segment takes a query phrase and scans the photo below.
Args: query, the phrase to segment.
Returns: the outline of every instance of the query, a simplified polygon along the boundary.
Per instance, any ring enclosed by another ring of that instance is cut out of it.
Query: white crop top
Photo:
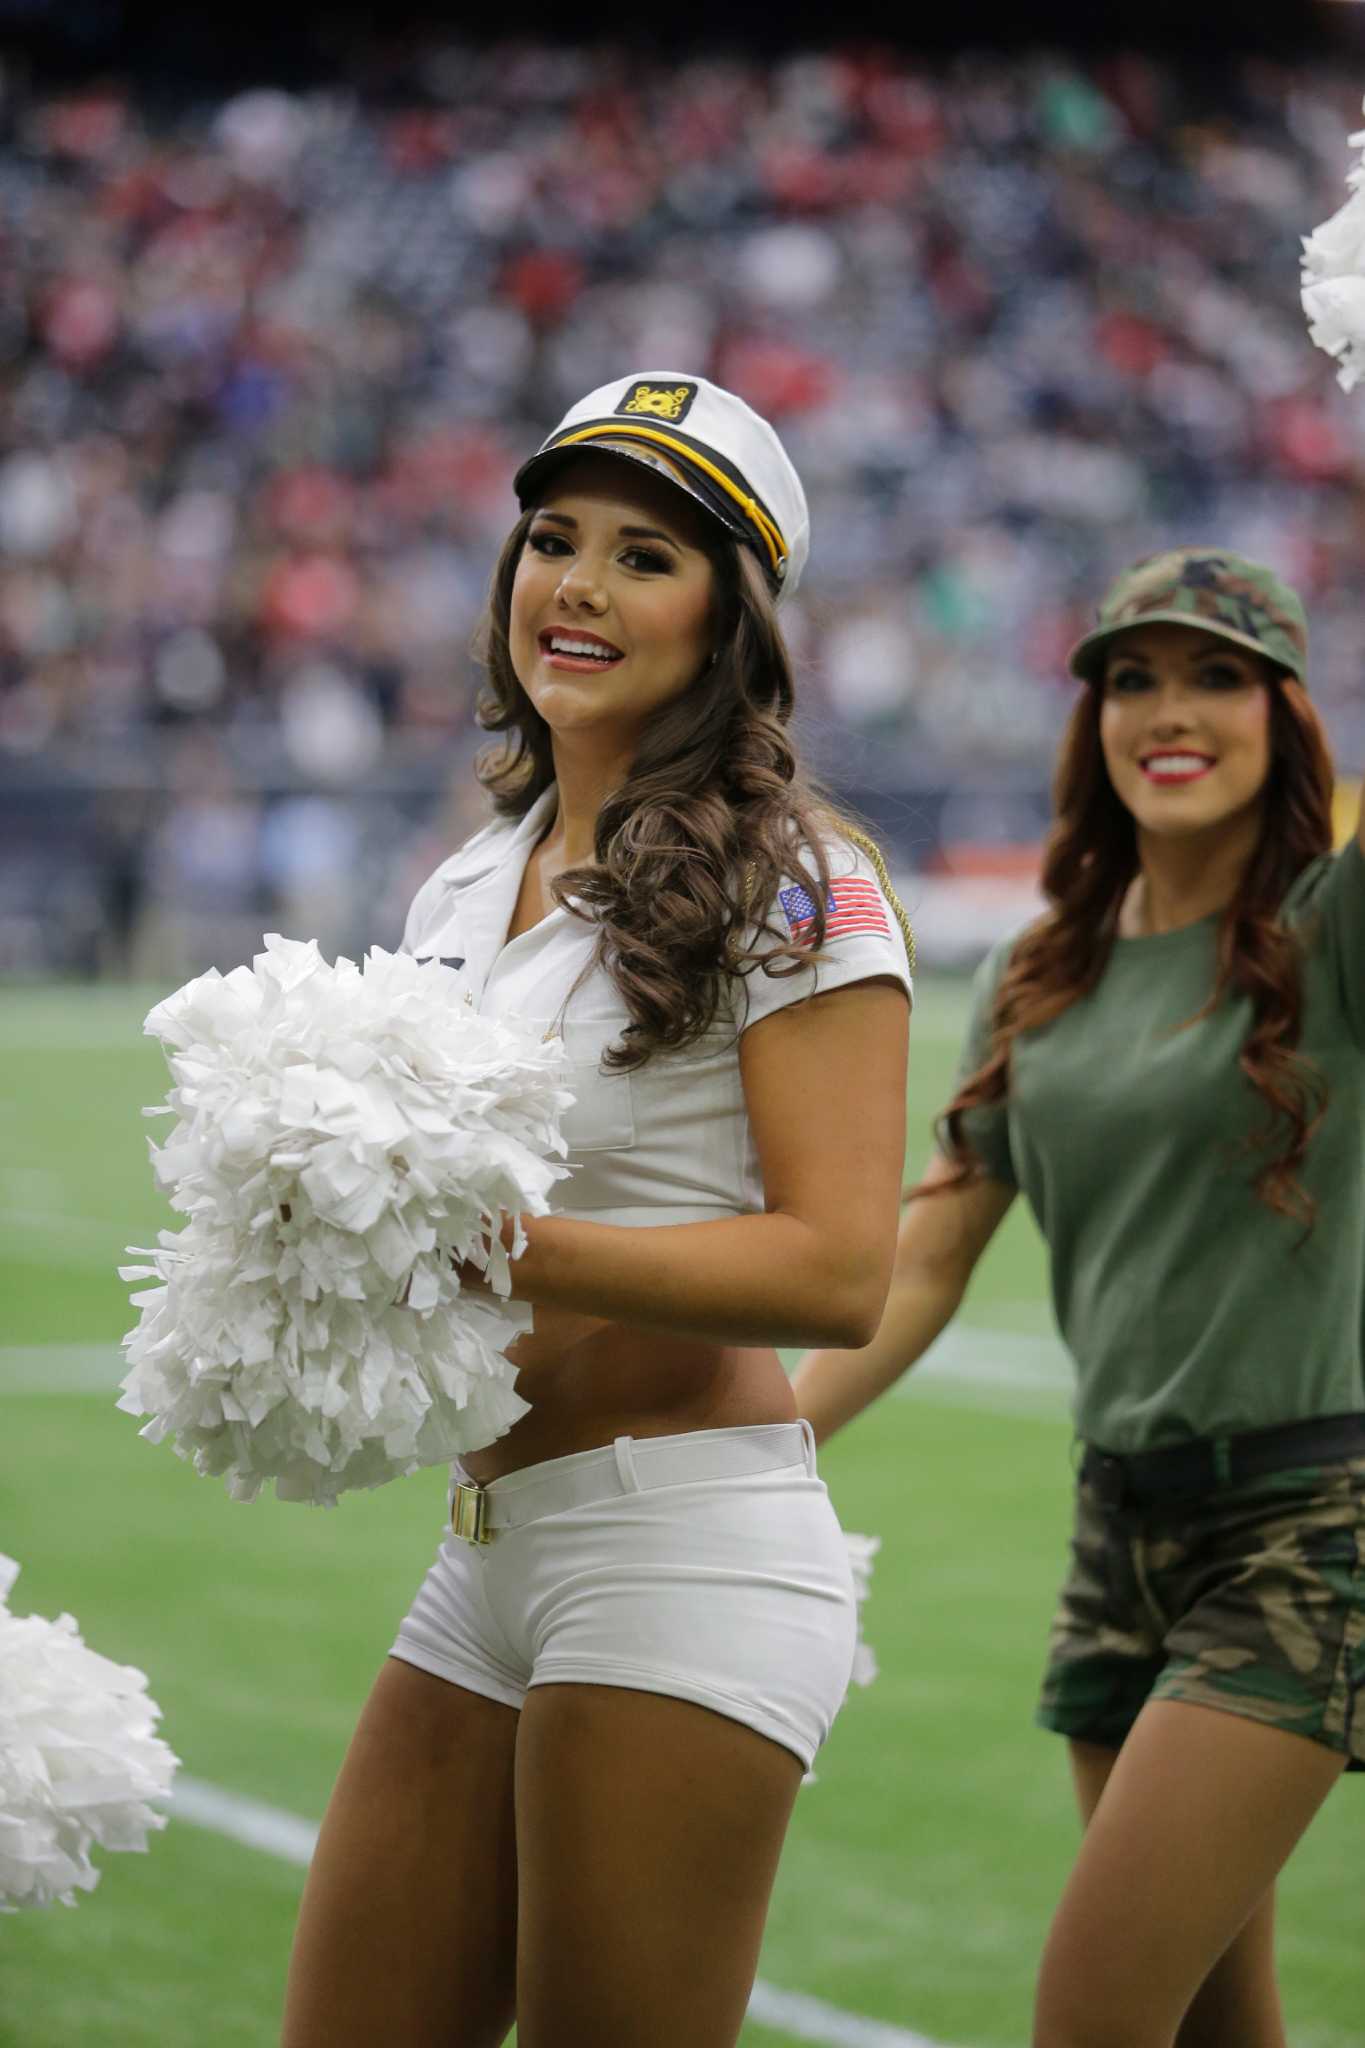
[[[412,955],[438,957],[460,974],[465,1001],[486,1015],[507,1016],[545,1032],[556,1026],[565,1042],[575,1103],[563,1120],[571,1176],[554,1189],[554,1212],[615,1224],[642,1225],[702,1221],[764,1210],[764,1193],[740,1078],[737,1037],[760,1019],[802,998],[875,976],[892,976],[912,995],[910,964],[899,924],[864,853],[842,837],[828,842],[833,906],[826,949],[805,971],[785,977],[767,976],[760,967],[734,980],[710,1031],[680,1051],[655,1054],[642,1067],[621,1074],[601,1070],[601,1055],[629,1023],[629,1011],[602,967],[584,973],[597,937],[595,925],[557,906],[535,927],[510,941],[504,940],[530,854],[553,817],[558,793],[551,785],[520,821],[497,821],[473,837],[423,884],[410,907],[402,944]],[[784,884],[770,922],[799,940],[802,916],[812,909],[803,889]]]

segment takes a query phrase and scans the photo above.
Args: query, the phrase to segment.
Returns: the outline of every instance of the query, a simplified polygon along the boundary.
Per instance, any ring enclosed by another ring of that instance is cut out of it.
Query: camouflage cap
[[[1259,653],[1306,684],[1307,620],[1299,596],[1268,567],[1223,549],[1188,547],[1157,554],[1140,561],[1116,577],[1100,604],[1097,627],[1073,648],[1068,659],[1071,673],[1086,681],[1099,679],[1104,649],[1115,634],[1140,623],[1161,621],[1194,626]]]

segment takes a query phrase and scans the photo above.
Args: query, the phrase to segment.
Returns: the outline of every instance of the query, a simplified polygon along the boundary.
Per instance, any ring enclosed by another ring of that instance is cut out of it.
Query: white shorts
[[[611,1446],[550,1460],[493,1481],[484,1489],[493,1537],[480,1546],[448,1533],[394,1642],[393,1656],[477,1693],[518,1708],[533,1684],[589,1682],[687,1699],[743,1723],[794,1752],[808,1770],[849,1687],[856,1636],[855,1598],[847,1547],[816,1465],[810,1426],[797,1422],[645,1438],[621,1437]]]

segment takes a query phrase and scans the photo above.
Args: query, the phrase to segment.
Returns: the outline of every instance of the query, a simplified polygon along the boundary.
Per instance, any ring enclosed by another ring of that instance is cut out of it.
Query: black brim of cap
[[[733,498],[700,467],[688,460],[688,450],[680,433],[671,434],[667,459],[655,457],[649,443],[642,441],[638,454],[628,446],[629,432],[619,421],[599,423],[612,429],[610,434],[586,436],[539,451],[519,468],[512,482],[523,511],[536,502],[550,475],[572,457],[587,453],[613,456],[648,470],[703,507],[731,535],[751,547],[774,591],[780,590],[782,579],[766,540],[746,518]],[[721,462],[712,452],[707,460]],[[686,471],[686,482],[679,476],[678,471]],[[736,485],[744,484],[735,472]]]
[[[687,483],[642,448],[638,455],[620,446],[591,441],[545,450],[526,461],[514,476],[514,488],[523,511],[536,504],[551,476],[578,457],[597,456],[625,462],[644,469],[701,506],[731,534],[743,540],[752,540],[749,530],[721,491],[700,473],[689,470]]]

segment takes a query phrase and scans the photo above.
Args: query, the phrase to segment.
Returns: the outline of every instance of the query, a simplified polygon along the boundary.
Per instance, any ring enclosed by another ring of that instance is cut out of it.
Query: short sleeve
[[[1322,953],[1328,968],[1331,988],[1342,1010],[1350,1036],[1359,1044],[1365,1044],[1365,857],[1354,835],[1337,854],[1314,861],[1297,880],[1286,898],[1281,915],[1286,925],[1298,932],[1309,951]]]
[[[996,995],[1015,941],[1012,936],[996,945],[981,963],[973,979],[971,1008],[953,1086],[954,1095],[989,1057]],[[1008,1102],[1003,1101],[966,1112],[961,1126],[972,1150],[990,1176],[1013,1188],[1018,1185],[1011,1149]]]
[[[825,944],[809,963],[794,973],[768,974],[760,963],[745,974],[738,1002],[740,1032],[763,1018],[811,996],[874,977],[890,977],[899,983],[913,1002],[911,962],[898,911],[883,888],[868,856],[851,842],[840,838],[825,843],[830,872]],[[778,934],[797,946],[813,941],[814,905],[804,884],[784,879],[769,910],[768,923]],[[755,926],[746,941],[761,948],[765,939]]]

